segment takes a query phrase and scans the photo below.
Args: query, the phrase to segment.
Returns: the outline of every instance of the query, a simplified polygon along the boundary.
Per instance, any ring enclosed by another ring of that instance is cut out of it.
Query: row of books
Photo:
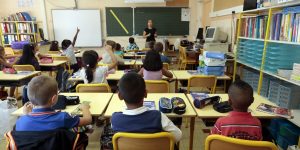
[[[3,21],[32,21],[32,19],[30,15],[28,14],[30,13],[24,12],[18,12],[20,13],[13,14],[7,17],[5,17],[4,16]]]
[[[5,44],[11,45],[12,42],[17,41],[27,41],[34,42],[34,36],[32,35],[19,35],[19,37],[18,39],[18,35],[3,35],[2,38],[2,42]]]
[[[13,34],[17,33],[17,31],[16,24],[14,23],[1,23],[2,34],[3,33],[7,33],[5,34],[13,33]],[[34,29],[35,28],[33,28],[31,23],[17,23],[18,31],[20,33],[33,33]]]
[[[19,33],[32,33],[33,32],[33,28],[31,23],[18,23],[18,29]]]
[[[1,23],[2,34],[3,33],[16,33],[17,31],[15,23]]]
[[[258,38],[262,39],[265,38],[265,33],[267,25],[268,16],[257,16],[255,17],[250,17],[242,19],[242,28],[241,35],[245,37],[252,38]]]

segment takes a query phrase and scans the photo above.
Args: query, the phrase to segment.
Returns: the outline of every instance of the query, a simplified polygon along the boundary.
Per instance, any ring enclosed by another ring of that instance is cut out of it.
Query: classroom
[[[160,150],[300,150],[300,0],[295,0],[0,0],[0,150],[6,150]]]

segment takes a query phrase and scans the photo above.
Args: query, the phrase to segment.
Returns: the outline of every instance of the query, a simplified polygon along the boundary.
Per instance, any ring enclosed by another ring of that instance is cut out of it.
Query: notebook
[[[259,111],[271,114],[278,116],[284,117],[285,118],[289,118],[289,119],[293,118],[291,111],[289,109],[275,106],[270,105],[268,104],[262,103],[257,107],[257,111]]]

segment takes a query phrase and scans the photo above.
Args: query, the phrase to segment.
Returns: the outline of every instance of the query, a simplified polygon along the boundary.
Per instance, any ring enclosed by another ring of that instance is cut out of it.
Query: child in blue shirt
[[[135,50],[139,50],[139,48],[135,42],[134,38],[132,37],[130,37],[129,40],[129,44],[126,49],[126,51]]]
[[[154,46],[154,50],[156,51],[160,54],[161,60],[163,63],[170,63],[171,62],[169,58],[168,57],[163,55],[163,44],[160,42],[156,42]]]
[[[29,82],[27,94],[30,101],[25,104],[23,108],[24,115],[19,118],[16,123],[16,131],[42,131],[60,129],[70,129],[75,127],[87,125],[92,122],[92,117],[90,113],[88,104],[81,104],[79,108],[82,111],[83,117],[75,116],[71,116],[65,112],[56,111],[50,107],[56,104],[58,97],[58,86],[54,78],[43,76],[44,75],[35,77]]]

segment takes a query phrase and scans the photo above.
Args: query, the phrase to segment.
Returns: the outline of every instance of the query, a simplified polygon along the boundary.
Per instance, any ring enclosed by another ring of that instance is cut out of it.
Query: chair
[[[111,91],[111,90],[108,84],[104,83],[99,83],[101,84],[78,84],[76,87],[76,92],[79,93],[110,93]]]
[[[53,57],[53,61],[67,61],[68,72],[71,74],[72,72],[71,73],[70,61],[68,57],[66,56],[53,56],[52,59]]]
[[[208,88],[210,90],[210,94],[214,94],[215,92],[216,87],[217,79],[215,76],[194,76],[190,77],[188,81],[188,85],[187,90],[189,94],[190,92],[191,87],[201,87]]]
[[[147,80],[145,81],[146,85],[146,88],[149,94],[150,93],[167,93],[171,92],[169,90],[169,83],[167,81],[161,80]]]
[[[163,63],[163,67],[164,69],[169,70],[169,64],[167,63]]]
[[[15,54],[12,48],[10,47],[5,47],[4,50],[5,52],[5,56],[14,56]]]
[[[17,71],[36,71],[34,67],[31,65],[13,65],[13,68]]]
[[[220,135],[211,135],[207,137],[205,143],[205,150],[221,150],[219,149],[226,150],[278,150],[278,149],[275,144],[270,142],[264,141],[254,141],[238,139],[228,137]]]
[[[194,65],[198,62],[194,59],[188,58],[186,52],[186,47],[179,46],[179,50],[182,52],[180,52],[181,56],[181,61],[180,68],[178,69],[182,70],[185,70],[187,65]]]
[[[173,135],[170,134],[172,133],[164,132],[150,134],[138,133],[125,133],[119,132],[114,135],[112,140],[113,144],[114,150],[142,150],[140,149],[147,150],[154,150],[152,149],[159,150],[174,150],[174,144],[175,144]]]

